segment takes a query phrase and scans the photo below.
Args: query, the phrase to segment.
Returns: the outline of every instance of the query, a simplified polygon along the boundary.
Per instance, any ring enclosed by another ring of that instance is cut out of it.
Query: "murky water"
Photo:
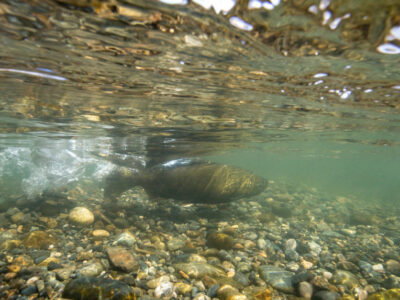
[[[311,191],[358,206],[392,207],[397,205],[400,192],[400,71],[400,25],[398,1],[241,1],[230,10],[215,0],[214,10],[222,10],[219,14],[196,3],[173,5],[155,1],[84,1],[74,0],[19,1],[9,0],[0,3],[0,199],[6,209],[16,203],[36,203],[44,193],[69,190],[79,191],[83,200],[94,198],[101,204],[103,181],[115,168],[115,163],[137,170],[180,158],[200,158],[244,168],[268,179],[273,187],[263,195],[269,197],[282,185]],[[316,201],[323,204],[325,196]]]

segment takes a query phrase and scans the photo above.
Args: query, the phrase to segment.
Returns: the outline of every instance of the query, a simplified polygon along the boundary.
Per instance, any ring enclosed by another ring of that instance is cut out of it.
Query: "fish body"
[[[229,202],[241,198],[253,196],[262,192],[267,187],[267,180],[250,172],[237,167],[221,164],[188,159],[180,159],[172,161],[140,171],[122,167],[112,174],[106,179],[105,190],[105,198],[112,200],[112,198],[117,197],[123,192],[136,186],[142,186],[146,191],[150,197],[172,198],[179,201],[194,203],[216,203]]]

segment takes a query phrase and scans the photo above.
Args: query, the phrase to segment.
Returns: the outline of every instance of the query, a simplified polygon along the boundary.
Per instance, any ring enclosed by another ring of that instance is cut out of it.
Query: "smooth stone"
[[[384,268],[382,264],[374,264],[376,265],[372,265],[372,270],[376,272],[384,272]]]
[[[383,286],[387,289],[400,288],[400,277],[394,275],[390,275],[383,283]]]
[[[147,280],[146,286],[151,289],[154,289],[162,283],[165,282],[170,282],[170,277],[167,275],[165,275],[163,276],[149,280],[148,282]]]
[[[83,276],[94,277],[100,275],[101,273],[104,269],[103,265],[101,263],[95,262],[97,263],[91,263],[84,266],[77,271],[78,274]]]
[[[248,298],[247,297],[239,292],[239,290],[227,284],[222,286],[217,290],[217,297],[221,300],[245,300]]]
[[[297,288],[300,296],[306,299],[311,299],[313,292],[313,286],[309,282],[303,281],[304,282],[300,282]]]
[[[17,213],[11,216],[11,219],[13,223],[19,223],[23,220],[24,216],[24,213],[22,212],[17,212]]]
[[[341,270],[336,270],[333,275],[332,280],[332,282],[336,285],[343,285],[347,287],[350,290],[358,286],[359,284],[357,277],[353,274],[347,271]]]
[[[288,261],[297,261],[299,259],[299,255],[296,251],[291,249],[286,249],[284,255],[285,253],[285,259]]]
[[[313,241],[311,241],[307,243],[307,247],[308,246],[310,252],[314,253],[318,256],[321,253],[322,249],[320,245]]]
[[[388,272],[397,276],[400,276],[400,262],[393,259],[389,259],[385,264]]]
[[[207,275],[207,276],[214,277],[224,277],[226,276],[225,272],[221,269],[212,265],[205,263],[194,262],[191,262],[187,263],[178,263],[174,265],[174,268],[180,270],[185,273],[192,278],[201,278]]]
[[[83,299],[88,300],[106,299],[117,300],[132,300],[137,299],[131,287],[125,283],[121,281],[109,279],[102,278],[88,277],[77,277],[79,278],[70,281],[65,287],[63,293],[61,297],[75,300],[79,300]]]
[[[59,263],[59,260],[57,258],[53,257],[48,257],[42,261],[37,265],[42,266],[48,267],[47,266],[51,263]]]
[[[156,288],[154,292],[154,296],[155,296],[158,298],[166,297],[170,298],[177,295],[174,295],[174,288],[173,284],[169,281],[165,281],[167,282],[161,282]]]
[[[294,251],[296,249],[297,245],[297,243],[295,239],[288,239],[285,243],[285,249],[288,250],[292,250]]]
[[[184,295],[191,293],[192,289],[193,289],[192,285],[185,283],[181,282],[177,282],[176,284],[175,282],[175,287],[179,294]]]
[[[363,272],[368,274],[372,272],[372,265],[369,263],[365,261],[360,260],[358,263],[358,264],[360,268]]]
[[[69,220],[73,223],[74,223],[78,225],[89,225],[93,223],[94,221],[94,216],[92,212],[88,209],[84,207],[75,207],[70,211],[69,216]]]
[[[335,292],[327,291],[319,291],[312,295],[312,297],[311,300],[336,300],[339,298],[339,294]]]
[[[211,298],[203,293],[198,293],[198,294],[194,296],[193,300],[211,300]]]
[[[50,245],[55,243],[55,239],[46,232],[38,230],[37,230],[29,233],[29,234],[25,239],[23,243],[25,247],[29,248],[46,249],[50,246]]]
[[[71,274],[75,271],[75,266],[70,266],[68,267],[61,268],[59,269],[55,269],[54,271],[58,280],[64,281],[70,278]]]
[[[120,247],[110,247],[106,249],[106,252],[110,261],[113,266],[126,272],[131,272],[136,270],[140,267],[138,263],[132,254],[124,248]]]
[[[206,243],[208,247],[212,248],[228,250],[232,249],[234,242],[233,238],[227,234],[219,232],[214,231],[210,231],[212,232],[208,233],[206,238],[207,242]]]
[[[257,240],[257,247],[261,250],[265,249],[267,245],[266,241],[264,240],[266,239],[261,238]]]
[[[183,248],[185,245],[185,240],[179,239],[177,238],[173,238],[167,242],[167,246],[168,250],[173,251]]]
[[[35,285],[31,285],[25,288],[21,291],[21,295],[28,296],[29,296],[38,292],[37,287]]]
[[[116,239],[116,244],[122,246],[130,247],[134,245],[136,241],[136,240],[132,233],[128,232],[122,232]]]
[[[278,267],[270,265],[265,266],[260,266],[260,277],[264,280],[269,284],[276,289],[285,293],[289,293],[294,294],[294,288],[292,280],[294,273],[290,272]]]
[[[101,240],[109,237],[110,235],[111,234],[107,231],[102,229],[95,229],[97,230],[93,230],[92,235],[95,240]]]

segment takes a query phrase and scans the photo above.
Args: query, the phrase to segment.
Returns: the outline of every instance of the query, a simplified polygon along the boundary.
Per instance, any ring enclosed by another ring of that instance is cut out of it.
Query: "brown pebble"
[[[14,273],[18,273],[21,269],[21,266],[14,263],[14,264],[9,265],[7,268],[10,272]]]
[[[47,233],[46,232],[37,230],[30,233],[29,234],[25,239],[23,243],[24,243],[25,247],[29,248],[46,249],[52,244],[54,244],[55,241],[53,237],[52,237]]]
[[[8,281],[16,277],[17,275],[17,273],[11,272],[4,274],[3,279],[6,281]]]
[[[106,251],[110,261],[114,267],[115,267],[124,271],[129,272],[137,270],[139,266],[138,263],[132,254],[124,248],[120,247],[111,247],[106,250]]]
[[[110,235],[111,234],[107,231],[102,229],[95,229],[97,230],[93,230],[92,235],[95,240],[102,240],[109,237]]]

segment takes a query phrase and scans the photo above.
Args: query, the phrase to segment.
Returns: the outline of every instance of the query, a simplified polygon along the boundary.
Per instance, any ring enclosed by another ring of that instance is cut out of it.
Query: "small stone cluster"
[[[396,210],[365,203],[355,203],[354,199],[330,197],[310,188],[295,188],[273,183],[269,189],[254,199],[246,199],[223,205],[184,205],[172,200],[150,200],[142,189],[129,190],[121,196],[123,205],[116,201],[112,209],[76,197],[76,206],[67,208],[61,205],[58,212],[13,207],[0,214],[0,299],[55,299],[63,297],[69,299],[145,299],[168,298],[206,300],[212,299],[231,300],[258,299],[324,299],[400,299],[400,221]]]

